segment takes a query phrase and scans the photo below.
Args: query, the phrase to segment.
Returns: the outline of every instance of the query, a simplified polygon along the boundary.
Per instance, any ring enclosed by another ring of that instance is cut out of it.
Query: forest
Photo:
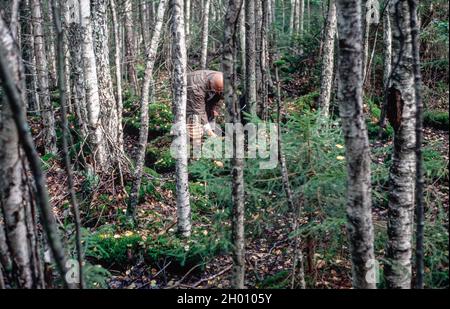
[[[449,3],[444,0],[0,0],[0,289],[421,289],[449,289]]]

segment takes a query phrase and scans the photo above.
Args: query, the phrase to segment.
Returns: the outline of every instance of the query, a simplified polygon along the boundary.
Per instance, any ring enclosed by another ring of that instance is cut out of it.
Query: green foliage
[[[115,265],[121,267],[131,264],[136,260],[143,257],[151,262],[158,262],[162,260],[170,261],[180,267],[202,263],[212,256],[230,251],[230,244],[227,240],[227,236],[205,227],[195,227],[189,240],[179,238],[174,232],[160,234],[151,239],[129,231],[122,232],[114,226],[104,226],[103,228],[90,236],[87,241],[87,247],[86,256],[100,263],[108,265]]]
[[[438,213],[433,216],[430,210],[427,211],[426,218],[424,239],[425,241],[424,245],[425,283],[426,287],[431,288],[449,288],[449,250],[448,213],[445,212],[443,203],[438,203]],[[426,197],[427,204],[431,204],[430,197]]]
[[[53,161],[57,160],[57,158],[56,154],[51,153],[47,153],[42,156],[41,157],[41,161],[43,165],[44,170],[48,170],[50,168]]]
[[[304,111],[306,110],[309,111],[317,106],[317,102],[319,98],[320,94],[316,91],[317,92],[312,92],[302,96],[296,99],[295,104],[297,110]]]
[[[83,270],[83,274],[85,282],[86,288],[91,289],[104,289],[108,288],[107,282],[111,276],[111,273],[100,265],[93,265],[87,262],[84,266]]]
[[[153,132],[158,132],[156,133],[164,134],[170,132],[173,120],[173,116],[171,108],[167,104],[155,102],[149,105],[149,130]]]
[[[146,167],[144,167],[144,176],[143,176],[139,194],[140,198],[147,195],[155,197],[157,200],[161,200],[162,198],[161,194],[159,193],[157,189],[160,185],[160,176],[157,172],[150,168]]]
[[[170,108],[167,104],[155,102],[149,104],[149,133],[153,136],[161,136],[170,132],[173,120],[173,116],[172,112]],[[140,113],[137,111],[132,113],[128,113],[128,116],[124,116],[124,122],[126,127],[131,130],[135,133],[139,132],[140,126]]]
[[[344,143],[339,122],[334,120],[325,123],[317,120],[318,114],[309,108],[316,95],[312,93],[294,102],[295,110],[290,112],[286,122],[282,126],[284,152],[286,156],[291,185],[296,199],[302,201],[303,211],[302,217],[308,219],[290,237],[300,234],[303,239],[309,239],[313,244],[315,252],[328,264],[336,265],[335,259],[349,260],[348,241],[346,233],[346,168]],[[257,159],[245,159],[246,212],[246,229],[247,237],[255,236],[260,237],[263,231],[270,230],[276,223],[274,213],[286,218],[290,215],[280,176],[279,166],[273,170],[260,170]],[[207,211],[209,207],[217,207],[229,210],[231,206],[230,170],[228,160],[224,160],[224,167],[218,168],[212,160],[201,159],[191,163],[189,169],[190,175],[195,182],[190,187],[194,200],[201,196],[206,197],[192,203],[197,212]],[[385,210],[387,206],[389,168],[391,160],[392,146],[371,147],[373,161],[372,166],[372,202],[375,209]],[[427,172],[427,180],[447,177],[448,173],[445,160],[436,150],[440,145],[431,145],[424,149],[424,159]],[[443,266],[448,265],[448,255],[443,254],[435,259],[429,259],[430,270],[433,274],[426,282],[431,286],[443,286],[448,279],[443,270]],[[385,218],[375,216],[375,251],[378,259],[383,262],[387,236]],[[279,273],[259,283],[259,287],[281,288],[287,284],[283,273]],[[444,245],[444,239],[449,235],[440,233],[441,238],[433,237],[426,239],[426,247],[448,253],[448,246]],[[380,116],[376,104],[370,102],[370,117]],[[229,212],[223,212],[221,222],[229,219]],[[440,227],[445,226],[444,222],[439,221]],[[314,282],[314,278],[306,278],[310,281]],[[375,158],[381,158],[381,163]]]
[[[444,130],[449,130],[449,115],[448,111],[444,112],[440,111],[427,111],[425,112],[424,113],[424,125]]]
[[[444,179],[448,178],[449,174],[448,167],[448,163],[441,153],[434,149],[442,148],[442,144],[441,146],[440,143],[435,143],[428,146],[423,149],[423,155],[425,175],[427,179],[432,180],[440,179]]]
[[[288,288],[290,282],[289,277],[290,279],[290,272],[287,270],[282,270],[273,275],[269,276],[262,281],[261,283],[257,284],[258,289],[259,288],[266,289],[283,289]]]
[[[173,170],[175,161],[170,154],[170,147],[173,140],[172,136],[168,134],[163,135],[155,138],[149,142],[147,146],[145,160],[147,165],[153,168],[157,172],[161,172]]]

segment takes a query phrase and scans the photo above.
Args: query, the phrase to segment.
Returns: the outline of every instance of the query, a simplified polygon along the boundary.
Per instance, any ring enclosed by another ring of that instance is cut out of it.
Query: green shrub
[[[159,262],[162,260],[171,261],[174,266],[183,268],[189,265],[195,265],[199,263],[203,263],[209,258],[215,255],[227,252],[231,249],[227,235],[218,234],[209,228],[199,227],[194,227],[191,236],[189,240],[178,238],[176,234],[171,232],[158,235],[154,238],[143,237],[130,231],[120,232],[115,226],[105,226],[100,230],[88,237],[86,256],[100,263],[108,265],[115,265],[122,268],[135,262],[135,260],[142,257],[148,260],[152,263]]]
[[[425,112],[424,113],[424,125],[439,129],[445,130],[449,131],[449,114],[448,112],[436,111],[427,111]]]
[[[174,171],[175,167],[175,160],[172,156],[170,152],[170,148],[172,141],[172,137],[167,134],[156,138],[149,142],[147,146],[145,160],[147,166],[153,168],[156,172],[160,173]]]

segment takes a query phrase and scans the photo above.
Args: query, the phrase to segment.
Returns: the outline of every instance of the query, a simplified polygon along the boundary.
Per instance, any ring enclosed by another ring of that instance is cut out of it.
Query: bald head
[[[218,94],[222,94],[223,92],[224,87],[223,82],[223,74],[221,73],[216,73],[211,77],[210,82],[210,86],[212,90]]]

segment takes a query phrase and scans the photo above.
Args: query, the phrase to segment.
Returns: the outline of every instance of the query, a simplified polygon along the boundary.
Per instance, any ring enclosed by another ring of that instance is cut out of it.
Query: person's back
[[[203,126],[205,131],[211,136],[212,131],[209,123],[214,121],[214,120],[217,115],[217,110],[218,104],[223,98],[223,75],[221,72],[209,70],[199,70],[187,74],[187,98],[186,115],[188,121],[192,122],[195,117],[198,117],[199,124]]]

